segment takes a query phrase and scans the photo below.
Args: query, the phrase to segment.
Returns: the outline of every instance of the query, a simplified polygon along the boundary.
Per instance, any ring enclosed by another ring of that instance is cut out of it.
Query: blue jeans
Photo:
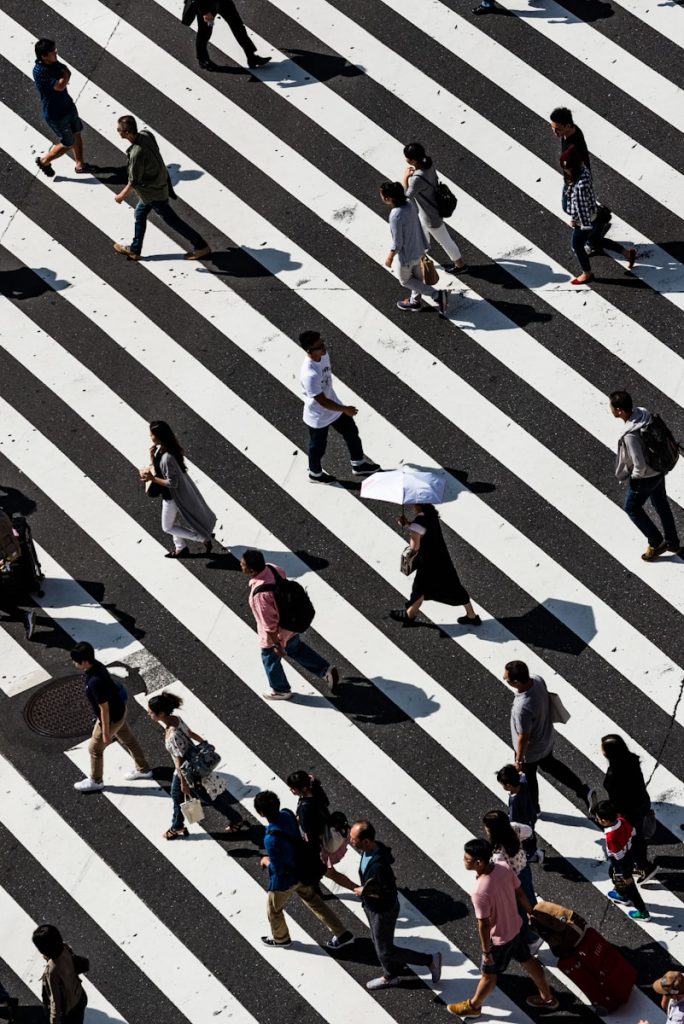
[[[285,653],[307,671],[318,677],[323,677],[330,666],[321,656],[300,639],[300,635],[294,635],[285,647]],[[290,688],[282,666],[282,659],[276,655],[272,648],[261,648],[261,656],[271,689],[276,692],[289,692]]]
[[[580,228],[573,228],[571,239],[571,246],[579,262],[582,271],[587,273],[591,271],[591,267],[590,260],[585,250],[585,246],[594,229],[591,227],[586,229]]]
[[[146,203],[141,200],[137,203],[134,213],[135,227],[133,241],[131,245],[131,252],[140,255],[142,251],[142,246],[146,228],[147,219],[151,211],[156,212],[169,227],[188,240],[195,250],[206,247],[206,243],[202,236],[179,217],[172,208],[168,199]]]
[[[673,515],[666,494],[664,474],[656,476],[637,479],[630,479],[624,505],[624,510],[634,524],[647,538],[649,545],[656,547],[662,542],[663,538],[669,547],[678,547],[679,543]],[[644,510],[644,505],[649,499],[661,521],[663,535]]]
[[[228,792],[224,791],[219,794],[215,800],[211,799],[204,787],[200,786],[192,789],[192,795],[204,803],[212,806],[227,818],[231,823],[235,824],[241,821],[242,817],[232,806]],[[181,805],[186,798],[183,793],[178,773],[174,772],[171,784],[170,793],[173,803],[172,822],[170,828],[174,830],[180,830],[185,823],[181,809]]]
[[[349,451],[351,462],[363,462],[364,456],[362,444],[354,418],[343,413],[328,426],[319,428],[309,427],[309,472],[315,475],[320,475],[322,471],[321,461],[325,453],[327,446],[328,434],[330,427],[336,430],[344,439]]]

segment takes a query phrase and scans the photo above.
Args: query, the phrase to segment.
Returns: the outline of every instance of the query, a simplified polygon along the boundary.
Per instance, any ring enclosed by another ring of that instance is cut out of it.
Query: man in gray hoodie
[[[640,430],[652,420],[652,414],[643,407],[634,407],[630,394],[622,389],[609,394],[610,409],[614,417],[623,420],[626,428],[618,442],[616,476],[620,481],[629,480],[624,506],[625,511],[637,528],[646,536],[648,543],[646,550],[642,555],[643,560],[651,562],[664,552],[680,553],[680,546],[675,523],[666,493],[664,474],[652,468],[647,461]],[[649,499],[662,524],[662,533],[643,508]]]

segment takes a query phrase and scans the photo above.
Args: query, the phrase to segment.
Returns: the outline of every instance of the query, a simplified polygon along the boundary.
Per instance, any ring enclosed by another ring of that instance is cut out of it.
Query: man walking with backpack
[[[320,678],[324,678],[334,694],[336,690],[340,675],[337,668],[323,658],[303,641],[299,634],[311,624],[314,612],[305,590],[299,583],[287,579],[284,570],[278,566],[267,565],[261,552],[253,549],[245,551],[240,561],[241,571],[249,577],[249,604],[255,619],[262,660],[271,689],[264,697],[269,700],[287,700],[293,695],[282,666],[282,658],[286,656],[291,658],[305,670]]]
[[[334,934],[326,944],[327,950],[336,951],[354,941],[354,937],[316,891],[316,886],[324,871],[318,848],[313,845],[310,858],[306,856],[308,844],[303,840],[294,813],[288,809],[281,810],[278,795],[271,791],[262,791],[254,798],[254,811],[268,822],[264,837],[265,856],[260,859],[261,868],[269,870],[269,879],[267,912],[272,935],[262,937],[262,942],[270,947],[291,945],[291,940],[283,911],[291,896],[296,893],[321,922]]]
[[[626,427],[618,443],[615,476],[621,481],[628,480],[628,489],[624,504],[624,510],[637,528],[647,537],[648,545],[641,558],[649,563],[666,551],[677,554],[681,552],[676,526],[666,493],[665,476],[675,465],[680,452],[670,432],[659,416],[655,416],[643,407],[634,407],[631,395],[623,390],[616,390],[609,395],[611,413],[614,417],[622,420]],[[649,499],[662,524],[662,533],[643,508]]]
[[[126,721],[127,690],[122,684],[118,684],[113,680],[105,666],[95,659],[94,649],[89,642],[79,642],[69,653],[76,668],[84,672],[85,693],[94,713],[94,725],[88,749],[90,757],[90,776],[73,785],[75,789],[83,793],[103,790],[103,754],[105,747],[116,739],[134,761],[134,769],[125,774],[124,778],[129,781],[152,778],[153,774],[138,742]]]

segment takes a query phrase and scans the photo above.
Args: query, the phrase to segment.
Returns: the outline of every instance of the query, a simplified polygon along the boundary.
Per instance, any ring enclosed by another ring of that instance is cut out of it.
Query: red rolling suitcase
[[[592,928],[588,928],[580,943],[572,953],[558,961],[558,967],[587,997],[596,1006],[610,1013],[627,1001],[637,979],[637,972],[634,966],[627,961],[617,949]]]

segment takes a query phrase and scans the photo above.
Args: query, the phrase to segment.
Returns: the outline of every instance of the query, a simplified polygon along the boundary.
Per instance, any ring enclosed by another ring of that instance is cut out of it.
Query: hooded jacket
[[[391,866],[394,861],[391,849],[381,842],[377,842],[376,847],[370,854],[362,856],[359,872],[360,881],[362,886],[368,886],[368,893],[364,892],[361,902],[370,910],[381,912],[391,910],[397,901],[397,888],[395,875]]]
[[[625,424],[626,428],[618,443],[616,468],[615,475],[619,480],[648,478],[660,475],[653,469],[646,463],[644,447],[639,431],[651,421],[652,415],[648,410],[642,407],[635,407]]]

